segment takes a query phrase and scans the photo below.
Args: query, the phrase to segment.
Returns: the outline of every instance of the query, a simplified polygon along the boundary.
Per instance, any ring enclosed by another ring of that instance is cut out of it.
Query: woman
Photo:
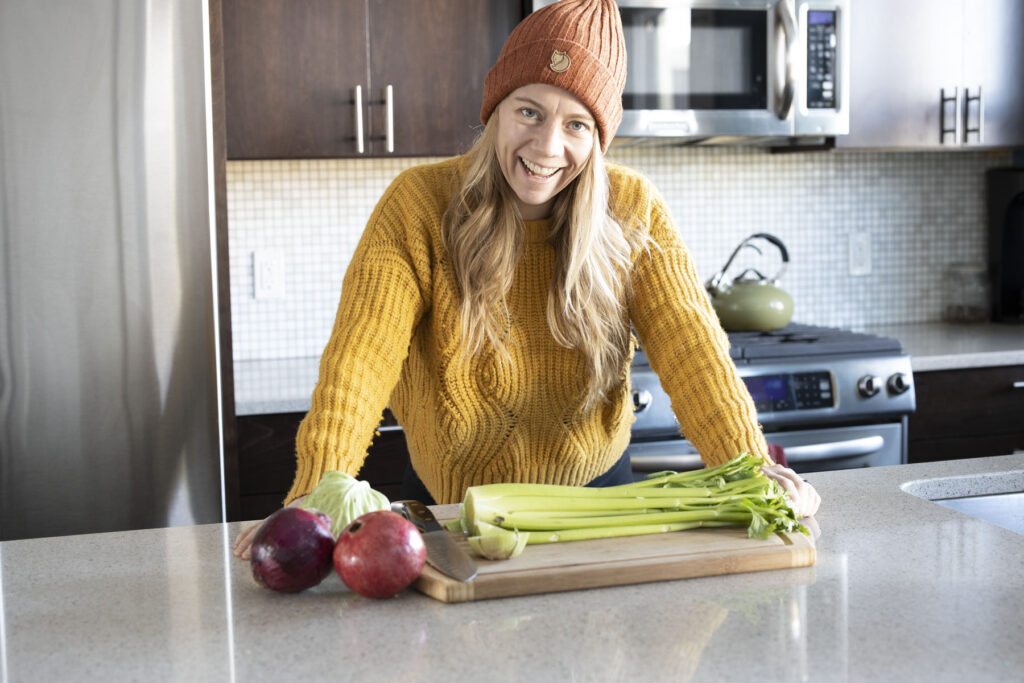
[[[604,162],[603,155],[621,119],[626,56],[619,12],[612,0],[564,0],[529,15],[512,33],[485,81],[481,136],[466,156],[405,170],[391,185],[375,209],[346,274],[333,334],[324,352],[310,410],[297,433],[297,474],[285,504],[295,504],[330,469],[358,473],[383,408],[388,404],[404,429],[411,457],[405,495],[429,502],[458,502],[469,485],[506,481],[606,486],[631,480],[626,448],[633,418],[629,374],[636,328],[684,431],[708,465],[721,464],[743,450],[769,456],[753,404],[728,355],[728,343],[663,202],[645,179],[629,169]],[[812,515],[820,502],[813,488],[789,469],[774,464],[765,470],[786,488],[799,515]],[[239,535],[234,553],[247,558],[255,525]]]

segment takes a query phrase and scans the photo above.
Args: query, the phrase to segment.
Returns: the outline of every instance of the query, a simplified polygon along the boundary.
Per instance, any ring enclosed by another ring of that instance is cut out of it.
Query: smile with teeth
[[[524,158],[520,157],[520,160],[530,175],[533,176],[545,178],[553,176],[561,168],[550,168],[538,165],[529,161]]]

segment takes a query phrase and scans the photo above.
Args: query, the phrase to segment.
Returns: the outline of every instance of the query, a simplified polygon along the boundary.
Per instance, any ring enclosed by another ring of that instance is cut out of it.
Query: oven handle
[[[787,461],[794,459],[798,459],[804,462],[857,457],[872,454],[882,449],[885,443],[884,437],[878,435],[841,441],[788,447],[784,448]]]
[[[666,470],[682,471],[700,469],[705,465],[699,455],[695,453],[664,455],[638,455],[630,453],[630,460],[631,466],[634,471],[651,472]]]
[[[786,447],[784,451],[788,462],[796,464],[795,460],[805,463],[825,460],[850,458],[869,455],[883,449],[886,440],[879,434],[865,437],[840,441]],[[658,454],[648,455],[631,454],[631,464],[635,471],[649,471],[672,470],[680,471],[698,469],[704,466],[699,454],[694,453],[669,454]]]

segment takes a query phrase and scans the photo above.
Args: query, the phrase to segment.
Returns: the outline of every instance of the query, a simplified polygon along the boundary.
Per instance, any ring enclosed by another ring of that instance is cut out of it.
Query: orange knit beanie
[[[617,5],[611,0],[562,0],[529,14],[510,34],[497,61],[486,75],[481,120],[486,123],[498,104],[515,89],[533,83],[549,84],[564,89],[579,98],[595,117],[599,131],[602,151],[606,151],[622,119],[622,97],[626,76],[626,52],[620,15]]]

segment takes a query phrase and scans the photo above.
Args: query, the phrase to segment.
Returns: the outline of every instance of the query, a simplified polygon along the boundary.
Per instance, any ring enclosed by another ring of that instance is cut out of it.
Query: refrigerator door
[[[212,522],[223,520],[219,397],[209,161],[206,12],[203,0],[40,0],[0,3],[0,357],[0,540]]]

